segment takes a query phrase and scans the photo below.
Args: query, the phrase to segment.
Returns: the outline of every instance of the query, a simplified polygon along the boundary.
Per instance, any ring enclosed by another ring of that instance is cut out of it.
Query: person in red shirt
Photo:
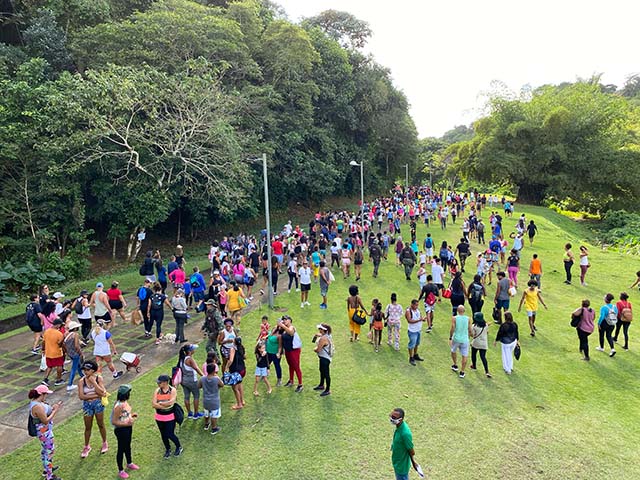
[[[280,240],[279,236],[277,235],[276,235],[274,240],[271,245],[273,254],[278,260],[278,264],[280,265],[283,263],[284,259],[283,250],[284,252],[284,245]]]
[[[615,328],[615,333],[612,341],[617,342],[621,327],[623,329],[624,339],[625,340],[623,348],[624,350],[628,350],[628,331],[632,318],[632,308],[631,304],[628,300],[629,296],[624,292],[620,294],[620,300],[616,304],[618,315],[618,321]]]
[[[110,308],[118,313],[124,322],[126,322],[125,310],[124,310],[127,306],[126,300],[124,299],[122,291],[118,288],[119,284],[117,281],[113,281],[110,288],[106,291]],[[114,324],[111,326],[115,326],[115,318],[113,318]]]

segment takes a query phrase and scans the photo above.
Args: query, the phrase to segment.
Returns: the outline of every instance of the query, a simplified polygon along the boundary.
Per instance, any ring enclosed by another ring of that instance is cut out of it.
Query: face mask
[[[396,426],[399,425],[402,419],[398,418],[397,419],[392,417],[389,418],[391,424]]]

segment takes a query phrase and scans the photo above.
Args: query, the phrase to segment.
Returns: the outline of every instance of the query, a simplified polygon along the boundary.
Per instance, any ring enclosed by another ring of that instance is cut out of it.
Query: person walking
[[[28,396],[30,401],[29,406],[29,413],[35,429],[37,437],[41,444],[41,459],[43,467],[43,473],[46,480],[62,480],[53,473],[57,468],[53,464],[53,457],[55,449],[53,427],[53,420],[62,405],[62,400],[51,406],[46,401],[47,395],[53,393],[46,385],[40,385],[29,391]]]
[[[529,269],[530,279],[536,281],[539,289],[541,290],[541,286],[542,266],[541,262],[537,254],[533,254]]]
[[[604,343],[605,335],[610,348],[610,357],[614,357],[616,354],[612,334],[618,321],[618,311],[617,306],[612,304],[614,297],[611,293],[607,293],[604,299],[604,305],[600,308],[600,312],[598,321],[599,339],[599,347],[595,347],[597,351],[604,352]]]
[[[538,307],[538,301],[542,304],[546,311],[547,307],[544,301],[537,286],[536,280],[529,280],[528,284],[528,288],[524,290],[518,306],[518,311],[519,313],[524,302],[530,329],[530,336],[534,337],[537,330],[535,324]]]
[[[390,415],[390,423],[396,427],[394,433],[391,448],[392,453],[391,458],[396,480],[409,480],[409,472],[412,467],[418,472],[422,472],[420,466],[415,460],[415,454],[412,433],[409,427],[404,420],[406,415],[402,408],[394,408]]]
[[[392,344],[397,352],[399,350],[401,318],[404,310],[402,306],[397,303],[397,293],[392,293],[390,297],[390,304],[388,304],[385,310],[385,318],[388,330],[388,338],[387,343],[390,347]],[[393,338],[393,345],[392,342],[392,336]]]
[[[457,314],[452,318],[449,336],[449,341],[451,352],[452,363],[451,368],[454,372],[458,372],[461,379],[465,377],[465,370],[468,358],[469,350],[469,340],[472,335],[472,331],[471,322],[468,316],[464,314],[466,310],[462,304],[457,307]],[[460,370],[457,363],[457,352],[459,351],[462,358]]]
[[[457,271],[453,276],[450,286],[451,291],[451,295],[450,300],[452,307],[452,315],[456,316],[458,307],[464,305],[467,294],[467,290],[464,283],[461,272]]]
[[[373,270],[372,274],[373,278],[377,278],[378,274],[379,268],[383,254],[382,249],[379,244],[379,240],[374,240],[373,243],[369,249],[369,257],[373,264]]]
[[[162,286],[157,282],[155,282],[153,288],[153,292],[147,306],[147,314],[150,326],[153,326],[154,322],[156,327],[156,339],[155,344],[158,345],[161,343],[162,331],[162,325],[164,317],[164,308],[165,304],[168,308],[172,308],[171,304],[170,304],[166,295],[162,293]]]
[[[482,312],[475,312],[473,315],[471,349],[471,370],[477,370],[476,363],[478,352],[484,368],[486,377],[488,378],[492,378],[492,376],[489,372],[488,361],[487,363],[486,355],[488,347],[488,331],[489,325],[487,325]]]
[[[582,359],[586,361],[590,361],[588,338],[593,332],[595,328],[594,324],[595,316],[595,311],[590,306],[590,302],[588,299],[584,299],[581,304],[581,306],[572,313],[572,317],[581,317],[576,327],[577,334],[579,339],[579,350],[583,355]]]
[[[184,326],[187,320],[187,305],[186,300],[184,297],[184,290],[180,288],[174,290],[174,295],[171,300],[171,306],[176,326],[175,327],[175,343],[182,343],[187,341],[184,335]],[[212,302],[216,303],[212,300],[208,300],[206,303]],[[207,309],[209,309],[209,305],[207,305]]]
[[[241,315],[242,311],[246,305],[246,299],[243,291],[235,281],[231,281],[232,288],[227,291],[227,306],[230,318],[234,321],[238,328],[240,327]]]
[[[297,272],[298,272],[298,265],[295,254],[291,253],[289,256],[289,260],[287,264],[287,273],[289,278],[288,287],[288,293],[290,293],[292,287],[295,282],[295,288],[296,292],[300,290]]]
[[[346,301],[347,303],[347,312],[349,321],[350,337],[350,342],[357,342],[361,331],[361,325],[353,321],[354,315],[358,309],[363,310],[366,315],[369,315],[365,308],[359,293],[358,287],[352,284],[349,288],[349,296]]]
[[[512,249],[509,256],[507,260],[507,271],[509,280],[512,285],[517,287],[518,276],[520,259],[518,253],[515,249]]]
[[[217,434],[221,430],[217,423],[221,415],[220,388],[224,388],[224,384],[217,374],[217,366],[213,363],[207,363],[206,368],[206,376],[202,376],[198,381],[198,385],[203,391],[204,423],[204,430],[210,430],[211,435]]]
[[[114,427],[114,434],[117,439],[118,447],[116,456],[116,460],[119,472],[118,476],[122,479],[126,479],[130,477],[125,468],[124,460],[126,459],[126,469],[132,471],[136,471],[141,468],[132,461],[131,447],[133,427],[133,423],[137,420],[138,414],[134,412],[129,404],[130,395],[132,388],[129,384],[124,384],[119,387],[117,391],[117,399],[114,405],[111,417],[111,422]]]
[[[588,250],[586,246],[583,245],[579,247],[580,253],[579,252],[580,260],[579,258],[580,272],[580,280],[582,286],[587,286],[585,279],[587,272],[590,267],[590,264],[588,256],[589,254]]]
[[[149,279],[145,279],[143,284],[137,291],[136,296],[137,306],[142,314],[145,334],[145,338],[150,338],[153,325],[149,317],[150,300],[153,293],[151,288],[151,283]]]
[[[515,347],[520,345],[519,340],[518,325],[514,321],[511,312],[507,311],[504,314],[504,321],[500,326],[494,342],[495,347],[498,341],[501,343],[503,368],[506,374],[510,375],[513,370],[513,354]]]
[[[123,322],[126,322],[125,308],[128,306],[122,292],[119,288],[119,284],[117,281],[113,281],[110,288],[106,292],[108,299],[109,306],[112,311],[114,316],[112,320],[113,322],[113,326],[117,326],[115,322],[117,314],[119,314]]]
[[[467,292],[467,297],[473,314],[481,312],[484,304],[484,299],[486,296],[486,290],[483,284],[481,275],[477,274],[474,277],[473,282],[469,286]]]
[[[534,238],[537,233],[538,229],[533,220],[530,220],[530,221],[526,228],[527,233],[529,238],[530,246],[532,246],[534,241]]]
[[[629,295],[625,292],[620,293],[620,300],[615,304],[618,311],[618,321],[615,328],[615,333],[613,337],[614,342],[618,343],[618,338],[620,330],[623,329],[624,339],[624,343],[623,350],[628,350],[628,331],[633,318],[632,307],[631,303],[628,301]]]
[[[169,375],[160,375],[157,379],[158,388],[154,392],[152,402],[152,406],[155,410],[155,420],[161,435],[165,450],[164,458],[168,460],[171,456],[170,440],[175,446],[174,456],[179,456],[184,452],[179,439],[175,434],[175,430],[176,420],[174,412],[174,406],[177,400],[177,389],[169,385],[170,379]]]
[[[123,375],[123,371],[117,371],[112,360],[112,355],[117,355],[116,347],[113,341],[113,337],[108,328],[109,324],[103,320],[99,320],[96,325],[91,334],[94,344],[93,354],[99,368],[98,372],[101,373],[101,363],[104,362],[112,373],[114,379],[116,379]]]
[[[495,307],[498,313],[498,317],[495,321],[495,323],[500,324],[501,322],[502,312],[506,313],[508,311],[510,304],[510,294],[509,296],[510,281],[506,277],[504,271],[498,271],[497,276],[498,280],[496,292],[494,300]]]
[[[184,404],[188,413],[188,419],[195,420],[204,416],[199,410],[199,405],[200,391],[198,387],[198,379],[204,375],[192,356],[195,351],[199,346],[195,344],[186,344],[180,350],[179,355],[178,366],[182,372],[182,379],[181,383],[184,396]],[[193,396],[193,411],[191,408],[190,396]]]
[[[329,287],[332,281],[332,274],[327,266],[325,261],[321,259],[319,266],[319,280],[320,294],[322,298],[322,302],[320,305],[320,309],[328,309],[327,298]]]
[[[42,309],[38,301],[38,297],[35,293],[30,296],[30,301],[27,305],[25,311],[25,317],[27,325],[34,335],[34,339],[31,353],[34,355],[41,355],[40,348],[40,342],[42,338],[44,318],[42,314]]]
[[[49,375],[55,368],[56,374],[55,386],[63,385],[65,383],[62,377],[63,373],[64,358],[63,344],[64,346],[64,336],[60,330],[64,322],[57,317],[53,322],[51,327],[46,329],[43,338],[43,345],[42,347],[44,354],[46,366],[45,379],[41,382],[45,385],[49,386]]]
[[[71,372],[70,372],[66,390],[69,392],[77,388],[74,384],[75,375],[77,374],[81,377],[83,374],[81,367],[83,360],[82,348],[81,345],[78,330],[82,327],[79,322],[73,320],[69,322],[67,327],[68,331],[65,335],[64,340],[64,346],[66,354],[71,361]]]
[[[84,438],[84,446],[81,454],[81,458],[86,458],[92,449],[90,443],[94,418],[98,427],[102,440],[101,454],[107,453],[108,449],[106,430],[104,422],[104,412],[105,408],[102,399],[108,395],[107,391],[104,385],[104,381],[98,373],[98,366],[96,362],[89,360],[84,363],[82,367],[84,375],[78,382],[78,398],[83,402]]]
[[[575,256],[571,250],[572,246],[571,243],[567,243],[564,248],[565,250],[563,257],[564,268],[566,277],[564,284],[571,285],[572,275],[571,270],[574,263]]]
[[[319,360],[320,382],[313,390],[317,391],[321,391],[320,396],[323,397],[331,394],[331,386],[330,367],[332,359],[334,353],[334,349],[330,324],[322,323],[316,326],[318,333],[313,338],[314,348]]]
[[[109,299],[107,295],[103,290],[104,286],[102,282],[98,282],[96,285],[96,291],[92,295],[89,302],[90,306],[94,307],[94,316],[96,321],[103,320],[106,322],[110,322],[115,319],[113,312],[109,304]]]

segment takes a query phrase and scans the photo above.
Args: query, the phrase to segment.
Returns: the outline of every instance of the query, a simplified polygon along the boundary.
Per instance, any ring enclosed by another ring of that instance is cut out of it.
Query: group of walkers
[[[270,238],[231,234],[211,243],[209,258],[212,270],[207,280],[195,265],[187,277],[184,250],[180,244],[165,267],[160,251],[148,251],[139,270],[143,280],[135,295],[136,305],[131,321],[138,317],[145,336],[160,344],[167,335],[163,330],[165,308],[172,312],[175,322],[174,342],[181,345],[173,374],[159,376],[151,405],[167,458],[181,455],[184,450],[174,430],[178,422],[203,419],[202,428],[214,435],[220,432],[221,404],[220,392],[227,385],[233,393],[231,410],[241,410],[246,404],[243,383],[247,370],[247,348],[255,357],[253,396],[259,396],[262,383],[267,396],[273,395],[273,387],[294,387],[297,394],[304,390],[301,365],[302,341],[291,316],[285,315],[272,327],[267,316],[262,317],[258,338],[247,347],[240,330],[243,309],[254,299],[255,288],[264,296],[269,282],[277,296],[279,275],[288,274],[287,294],[300,292],[300,309],[311,307],[310,292],[318,287],[322,311],[329,308],[328,296],[336,268],[351,283],[345,305],[351,342],[360,342],[363,327],[375,352],[379,352],[386,332],[387,344],[399,352],[403,327],[406,321],[409,364],[414,366],[425,359],[418,353],[424,336],[434,331],[436,305],[448,300],[452,312],[443,323],[447,327],[452,371],[464,379],[468,369],[479,370],[478,357],[487,378],[492,378],[487,357],[491,343],[500,344],[503,370],[512,375],[521,347],[520,331],[510,306],[519,295],[518,313],[524,305],[531,338],[537,334],[536,316],[540,305],[547,309],[542,293],[542,261],[535,252],[530,257],[525,283],[522,278],[526,234],[532,247],[539,228],[523,215],[515,220],[513,202],[472,192],[440,194],[425,187],[415,187],[406,192],[396,189],[390,195],[362,205],[361,213],[342,211],[317,212],[306,229],[288,222],[281,231]],[[49,406],[44,399],[51,393],[49,375],[56,370],[54,386],[61,385],[66,355],[72,364],[66,390],[77,390],[83,405],[85,427],[82,457],[89,456],[92,426],[95,418],[102,440],[101,453],[108,451],[104,412],[108,395],[101,376],[101,365],[105,363],[116,379],[123,374],[113,366],[112,356],[118,354],[111,331],[117,316],[125,323],[127,302],[115,281],[107,291],[100,282],[93,293],[83,291],[71,301],[58,291],[50,297],[46,285],[27,307],[27,321],[34,334],[33,353],[41,355],[46,372],[44,384],[29,392],[30,410],[40,439],[45,478],[55,479],[52,460],[53,448],[52,420],[61,405]],[[607,340],[612,358],[616,353],[614,346],[622,329],[626,351],[632,311],[626,292],[615,305],[612,293],[606,296],[597,318],[587,299],[573,312],[571,324],[576,329],[583,358],[589,360],[588,336],[598,327],[600,352]],[[405,309],[399,302],[397,293],[391,293],[387,304],[375,297],[369,305],[361,298],[359,284],[365,262],[372,262],[371,276],[377,278],[382,261],[401,267],[407,282],[416,279],[420,289]],[[132,425],[137,417],[128,405],[132,387],[121,384],[110,419],[118,442],[117,464],[120,478],[139,468],[131,460]],[[313,341],[321,379],[313,389],[325,397],[331,394],[331,363],[335,352],[330,324],[319,323]],[[202,313],[207,356],[205,363],[198,366],[193,355],[199,345],[186,341],[183,327],[192,316]],[[451,228],[448,219],[461,228],[460,241],[454,246],[442,241],[439,251],[431,232],[418,242],[417,222],[430,226],[437,220],[441,228]],[[564,250],[565,283],[570,285],[574,256],[568,243]],[[583,286],[590,266],[587,247],[580,246],[580,279]],[[93,341],[95,361],[83,359],[82,349]],[[466,286],[463,276],[475,257],[473,280]],[[491,321],[486,320],[483,307],[492,300]],[[283,384],[283,355],[288,365],[288,379]],[[515,222],[513,232],[506,232],[505,218]],[[178,399],[178,384],[183,392],[184,412]],[[486,226],[481,214],[488,204],[489,210]],[[271,369],[275,370],[275,384],[268,379]],[[75,374],[82,376],[75,386]],[[495,336],[489,331],[496,324]]]

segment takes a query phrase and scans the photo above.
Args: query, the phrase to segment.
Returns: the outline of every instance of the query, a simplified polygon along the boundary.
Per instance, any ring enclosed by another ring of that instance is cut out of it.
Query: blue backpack
[[[140,287],[138,291],[138,297],[140,300],[141,301],[145,301],[147,297],[147,289],[144,287]]]

